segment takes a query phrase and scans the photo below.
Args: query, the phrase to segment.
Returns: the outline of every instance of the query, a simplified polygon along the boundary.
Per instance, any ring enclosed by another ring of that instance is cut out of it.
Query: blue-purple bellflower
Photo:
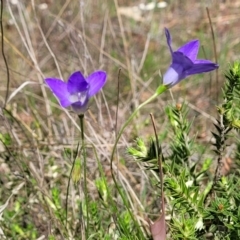
[[[163,77],[163,84],[168,86],[171,87],[175,85],[185,78],[191,75],[196,74],[207,72],[217,69],[219,67],[218,64],[212,62],[208,60],[202,59],[197,59],[197,55],[199,50],[199,44],[200,46],[199,40],[193,40],[187,43],[181,47],[176,51],[173,51],[171,45],[171,36],[169,31],[166,27],[165,30],[165,34],[167,39],[167,43],[172,57],[172,62],[170,66],[166,72]]]
[[[69,78],[67,83],[59,79],[53,78],[45,78],[45,82],[59,101],[61,106],[65,108],[71,106],[74,111],[79,115],[84,114],[87,109],[88,105],[89,99],[100,91],[106,82],[107,76],[104,71],[95,71],[85,79],[80,71],[74,72]]]

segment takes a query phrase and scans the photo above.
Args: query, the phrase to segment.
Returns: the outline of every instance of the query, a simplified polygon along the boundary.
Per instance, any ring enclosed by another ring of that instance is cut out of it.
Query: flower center
[[[70,97],[70,101],[73,103],[71,104],[76,103],[80,103],[80,105],[83,105],[88,99],[88,88],[86,91],[78,92],[74,94],[73,93]]]

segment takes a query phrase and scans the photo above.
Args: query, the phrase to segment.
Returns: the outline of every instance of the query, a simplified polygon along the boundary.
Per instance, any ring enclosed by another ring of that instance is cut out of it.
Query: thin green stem
[[[122,134],[125,129],[130,123],[136,115],[140,109],[152,101],[157,97],[168,89],[167,86],[163,85],[161,85],[153,95],[148,99],[137,107],[135,110],[124,124],[120,130],[115,141],[112,152],[111,157],[111,164],[113,160],[113,159],[116,149],[117,144]]]
[[[89,210],[88,197],[87,180],[87,164],[85,143],[84,136],[84,115],[79,115],[80,124],[81,132],[82,147],[83,157],[83,162],[84,180],[84,192],[86,208],[86,239],[88,239],[89,233],[88,235],[89,221]]]
[[[67,190],[66,199],[65,208],[66,212],[65,210],[66,214],[66,229],[68,226],[68,202],[69,192],[70,186],[70,182],[72,175],[75,164],[77,158],[77,154],[79,149],[79,145],[78,143],[76,154],[76,156],[74,156],[74,159],[70,173],[69,180],[68,178]]]
[[[133,113],[132,113],[128,119],[124,124],[120,130],[116,138],[113,148],[110,161],[111,161],[111,172],[114,183],[117,190],[119,194],[120,194],[124,204],[126,207],[133,221],[136,223],[136,221],[132,212],[129,208],[129,206],[128,202],[125,198],[125,197],[120,188],[115,177],[113,169],[113,162],[114,156],[118,142],[123,133],[125,129],[131,122],[136,115],[140,109],[152,101],[156,98],[161,94],[167,90],[169,88],[165,85],[161,85],[153,95],[148,99],[137,107]],[[141,230],[138,224],[136,224],[137,228],[139,228],[140,231],[138,232],[141,232]]]

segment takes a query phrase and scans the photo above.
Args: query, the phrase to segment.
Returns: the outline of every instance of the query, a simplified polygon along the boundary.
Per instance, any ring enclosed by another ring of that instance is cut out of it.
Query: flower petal
[[[70,95],[67,88],[67,83],[66,83],[59,79],[51,78],[47,78],[46,77],[45,82],[51,90],[53,93],[58,99],[62,107],[67,107],[71,105],[70,96]]]
[[[67,88],[70,94],[74,94],[79,92],[86,91],[89,87],[89,86],[84,77],[80,71],[76,71],[78,72],[75,72],[70,76],[67,84]]]
[[[167,41],[168,46],[171,53],[172,55],[173,51],[171,45],[171,36],[169,31],[166,27],[165,30],[165,34]]]
[[[172,58],[173,57],[171,66],[169,68],[163,77],[163,84],[173,86],[179,82],[187,76],[187,70],[192,68],[193,64],[194,65],[192,61],[182,53],[180,52],[173,52]]]
[[[197,60],[199,61],[198,63],[194,63],[194,64],[188,71],[187,69],[187,73],[188,77],[190,75],[202,73],[208,72],[216,69],[220,66],[219,65],[207,60],[199,60],[201,61]]]
[[[88,76],[86,80],[87,82],[90,86],[88,96],[89,94],[89,98],[90,97],[94,95],[101,90],[101,88],[105,85],[107,77],[107,76],[106,72],[102,71],[95,71],[97,72],[93,72],[90,76]]]
[[[194,62],[197,57],[197,56],[199,49],[199,44],[200,46],[199,40],[193,40],[189,42],[184,45],[177,50],[177,52],[181,52],[185,55]]]
[[[194,64],[209,63],[213,63],[212,61],[203,59],[197,59],[194,61]],[[218,64],[216,64],[216,65],[217,65]],[[215,64],[215,63],[214,63],[214,64]]]
[[[179,65],[175,66],[171,65],[164,75],[163,76],[163,84],[166,85],[173,86],[178,83],[181,79],[180,80],[180,75],[182,75],[182,69],[181,65],[177,64]]]
[[[166,27],[165,29],[165,34],[167,39],[167,43],[169,48],[172,55],[172,63],[163,77],[163,84],[167,86],[172,87],[183,79],[190,75],[200,73],[208,72],[214,70],[219,67],[218,64],[216,64],[208,60],[201,59],[197,59],[197,56],[200,44],[198,40],[193,40],[187,43],[178,49],[177,51],[173,52],[171,45],[171,37],[170,33]]]
[[[194,63],[190,60],[192,59],[190,59],[181,52],[173,52],[172,59],[172,63],[175,64],[180,64],[182,67],[184,71],[191,68],[192,67]]]

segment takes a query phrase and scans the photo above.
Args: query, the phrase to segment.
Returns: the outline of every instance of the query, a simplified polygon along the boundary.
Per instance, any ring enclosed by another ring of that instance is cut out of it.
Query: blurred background
[[[187,104],[189,109],[189,118],[194,120],[194,134],[206,145],[211,141],[212,118],[217,116],[216,106],[220,98],[225,71],[232,62],[240,59],[240,39],[239,20],[240,0],[234,0],[171,0],[167,1],[139,0],[44,0],[3,0],[3,14],[2,19],[4,35],[2,37],[9,75],[3,57],[0,58],[0,107],[5,103],[6,94],[8,91],[8,101],[6,107],[9,112],[8,118],[1,118],[0,137],[9,148],[0,147],[0,180],[4,187],[0,190],[2,204],[7,200],[14,187],[19,185],[22,178],[27,179],[27,186],[17,199],[18,206],[13,204],[4,219],[16,219],[16,227],[21,217],[34,229],[44,234],[50,229],[42,223],[47,223],[50,213],[46,211],[45,204],[38,196],[40,192],[50,197],[52,188],[58,186],[58,191],[65,193],[72,159],[71,150],[75,149],[79,138],[79,129],[76,116],[70,111],[62,109],[54,97],[44,84],[44,77],[55,77],[66,81],[72,72],[79,70],[86,76],[98,69],[106,71],[109,79],[102,92],[93,99],[86,114],[86,138],[89,145],[93,144],[97,150],[106,174],[110,182],[109,159],[116,132],[137,106],[151,96],[161,82],[161,77],[170,65],[171,58],[164,33],[164,27],[168,28],[172,36],[172,48],[176,50],[190,40],[199,39],[201,44],[198,57],[217,62],[220,66],[218,71],[189,77],[143,109],[125,132],[119,143],[119,152],[121,161],[127,163],[120,166],[120,176],[127,179],[137,193],[142,189],[141,174],[136,171],[136,165],[125,156],[126,148],[137,136],[150,137],[153,131],[149,116],[150,111],[155,115],[158,132],[164,133],[169,122],[165,113],[165,107],[169,104]],[[90,182],[96,177],[96,161],[89,150],[90,158],[88,162],[91,171],[88,177]],[[96,189],[91,185],[93,197],[98,195]],[[28,236],[21,239],[35,239]],[[7,92],[7,81],[9,80],[9,88]],[[23,212],[18,209],[21,205]]]
[[[37,83],[30,86],[25,86],[10,102],[11,107],[15,107],[17,113],[31,121],[31,114],[28,115],[29,97],[38,104],[39,114],[46,112],[44,100],[48,94],[42,85],[44,77],[59,77],[66,81],[71,72],[80,70],[86,75],[97,69],[102,69],[108,72],[108,82],[104,91],[106,99],[109,103],[109,111],[115,112],[117,95],[118,72],[121,68],[119,94],[120,98],[119,107],[119,121],[128,112],[151,95],[154,90],[162,82],[159,73],[164,74],[170,63],[171,59],[164,33],[164,27],[169,28],[172,36],[172,45],[175,50],[188,41],[199,38],[201,45],[198,58],[205,58],[219,63],[220,67],[218,71],[210,74],[192,76],[173,88],[172,90],[174,98],[177,102],[187,100],[198,109],[214,115],[214,107],[217,103],[221,90],[224,72],[228,65],[239,57],[239,15],[240,1],[126,1],[122,0],[74,1],[25,1],[11,0],[4,2],[3,20],[5,53],[10,72],[10,93],[26,81],[31,81]],[[6,67],[1,57],[1,97],[0,101],[3,102],[6,91]],[[153,106],[162,109],[167,100],[171,100],[171,94],[167,93]],[[216,52],[214,52],[214,43],[216,47]],[[50,95],[49,99],[55,101]],[[214,37],[210,29],[213,29]],[[157,115],[162,111],[156,111]],[[95,108],[94,103],[91,110]],[[103,107],[102,111],[107,111]]]

